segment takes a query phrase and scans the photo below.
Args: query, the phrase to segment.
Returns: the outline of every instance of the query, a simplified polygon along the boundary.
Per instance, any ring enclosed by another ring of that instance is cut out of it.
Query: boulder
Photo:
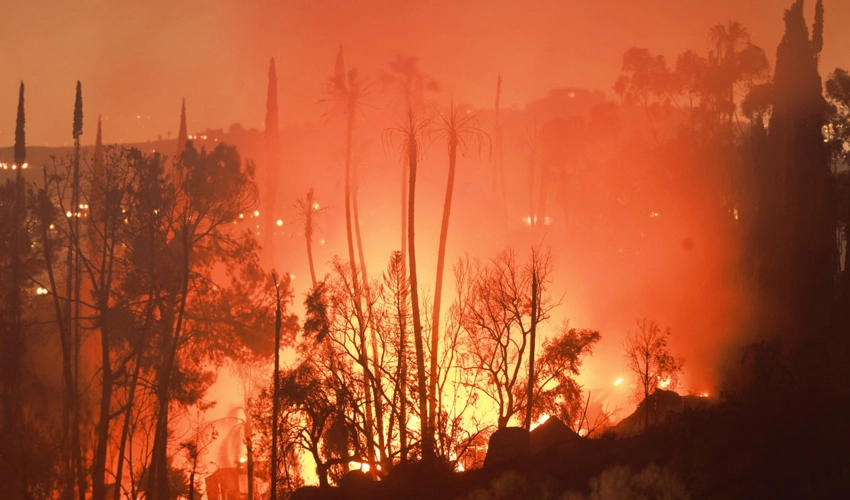
[[[580,445],[582,438],[559,419],[556,417],[550,417],[530,432],[530,454],[535,455],[549,452],[555,449],[560,449],[572,447]]]
[[[513,465],[518,465],[527,461],[530,456],[530,433],[523,428],[515,427],[507,427],[498,430],[491,435],[484,464],[485,468],[494,466]]]

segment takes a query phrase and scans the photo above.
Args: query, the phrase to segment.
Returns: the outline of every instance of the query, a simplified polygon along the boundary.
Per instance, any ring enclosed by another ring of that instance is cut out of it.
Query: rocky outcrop
[[[523,428],[515,427],[507,427],[498,430],[491,435],[485,460],[484,467],[519,465],[526,462],[531,455],[530,446],[530,433]]]

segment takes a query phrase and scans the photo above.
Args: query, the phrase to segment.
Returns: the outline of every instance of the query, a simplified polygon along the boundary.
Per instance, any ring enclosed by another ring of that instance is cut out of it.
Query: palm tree
[[[769,68],[769,64],[763,50],[756,46],[751,44],[748,32],[739,22],[730,20],[727,25],[718,24],[709,29],[709,39],[714,45],[714,49],[710,55],[710,61],[717,72],[718,111],[727,118],[727,123],[731,123],[736,116],[735,84],[745,79],[751,87],[755,78],[765,76]]]
[[[355,308],[358,320],[359,336],[361,340],[361,351],[366,357],[365,331],[366,327],[361,297],[360,279],[366,280],[365,274],[358,279],[357,264],[355,260],[352,215],[353,202],[352,195],[352,175],[351,171],[354,142],[356,115],[361,105],[365,93],[356,69],[350,69],[346,75],[342,45],[338,51],[334,73],[330,80],[328,92],[330,96],[329,100],[341,106],[346,117],[345,178],[345,207],[346,229],[349,263],[356,299]],[[365,358],[361,362],[364,372],[363,380],[365,395],[365,420],[367,444],[371,461],[374,451],[373,436],[371,430],[373,429],[371,384]],[[374,463],[370,463],[370,470],[375,473]]]
[[[320,208],[319,204],[314,197],[314,189],[311,187],[308,191],[305,198],[298,199],[295,205],[298,211],[300,218],[300,222],[303,226],[306,243],[308,260],[312,286],[314,289],[317,283],[314,268],[314,264],[312,252],[312,236],[316,216],[325,211],[326,207]]]
[[[411,108],[408,108],[407,122],[398,127],[387,130],[388,135],[399,135],[402,139],[402,155],[406,157],[409,170],[409,196],[408,201],[407,238],[410,275],[410,286],[418,380],[420,420],[423,459],[435,456],[433,435],[429,435],[428,416],[428,400],[427,395],[423,337],[419,305],[415,250],[415,187],[418,162],[421,156],[421,140],[428,130],[428,122],[418,118]]]
[[[462,114],[454,104],[452,99],[448,115],[440,114],[439,132],[446,138],[449,152],[449,170],[440,232],[431,329],[431,347],[429,401],[429,430],[432,434],[436,426],[436,419],[439,414],[437,407],[437,378],[441,297],[448,228],[451,210],[458,148],[463,153],[468,147],[468,141],[476,141],[480,147],[486,135],[477,125],[477,113],[472,113],[468,110]]]

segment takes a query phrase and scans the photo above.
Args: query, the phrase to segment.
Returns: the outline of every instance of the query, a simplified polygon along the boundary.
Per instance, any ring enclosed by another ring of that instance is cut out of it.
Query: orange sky
[[[105,0],[58,0],[14,1],[4,7],[0,22],[0,67],[6,77],[0,87],[0,128],[0,147],[12,144],[18,80],[27,83],[27,131],[29,144],[69,144],[75,80],[83,82],[85,114],[89,119],[83,142],[93,142],[93,117],[102,113],[106,141],[136,141],[176,135],[181,97],[187,97],[190,129],[224,128],[237,121],[250,128],[263,126],[267,61],[273,55],[278,61],[282,123],[318,120],[322,112],[317,107],[339,43],[344,44],[349,64],[372,76],[398,54],[419,55],[422,68],[459,100],[482,107],[491,105],[495,76],[501,70],[504,80],[503,103],[520,107],[558,87],[573,86],[603,89],[608,92],[619,71],[620,57],[632,45],[645,46],[672,59],[684,49],[708,52],[707,27],[731,19],[741,21],[772,59],[783,29],[782,14],[792,0],[716,0],[712,1],[652,0],[541,1],[495,0],[431,0],[420,2],[393,0],[332,1],[324,0],[251,1],[151,0],[140,2]],[[825,74],[837,66],[850,67],[850,1],[825,0],[826,24],[821,70]],[[807,17],[811,22],[814,0],[806,2]]]

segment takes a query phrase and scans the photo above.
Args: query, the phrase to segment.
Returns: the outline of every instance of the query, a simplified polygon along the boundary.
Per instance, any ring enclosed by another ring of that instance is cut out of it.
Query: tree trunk
[[[366,400],[365,409],[365,424],[367,444],[369,451],[368,456],[372,457],[374,453],[374,441],[372,431],[371,387],[367,372],[368,368],[368,359],[365,354],[366,349],[364,316],[362,311],[361,292],[357,270],[357,264],[355,259],[352,214],[352,196],[351,163],[355,122],[356,102],[350,97],[348,103],[348,112],[345,161],[345,205],[346,229],[349,263],[354,294],[355,307],[358,321],[360,348],[363,353],[359,362],[363,369],[363,383]],[[370,470],[374,471],[374,463],[370,463]]]
[[[381,383],[381,373],[379,365],[377,336],[373,316],[370,311],[369,316],[370,340],[372,351],[372,362],[373,366],[371,383],[372,387],[375,423],[378,436],[379,462],[384,460],[386,449],[384,434],[384,430]],[[352,191],[353,210],[355,233],[361,276],[367,307],[371,308],[372,301],[371,290],[368,283],[368,277],[366,263],[363,250],[360,228],[358,197],[358,184],[356,180]],[[370,469],[370,473],[374,475],[376,471]]]
[[[312,252],[312,248],[311,239],[308,235],[306,238],[306,245],[308,260],[312,286],[314,289],[317,283],[315,274],[313,257]]]
[[[429,422],[429,433],[434,434],[437,426],[440,412],[437,406],[437,377],[439,342],[440,310],[448,228],[450,217],[453,193],[453,189],[456,167],[456,160],[458,141],[456,129],[452,128],[449,133],[449,170],[442,219],[438,251],[437,270],[434,293],[434,299],[431,332],[431,352],[429,406],[430,417]],[[454,109],[451,109],[452,115],[450,119],[454,122]]]
[[[160,367],[156,390],[158,401],[156,429],[149,472],[148,490],[151,500],[169,500],[167,449],[169,410],[169,396],[171,379],[176,366],[176,358],[188,295],[190,262],[189,256],[190,250],[190,232],[188,221],[184,219],[182,228],[183,246],[183,262],[181,290],[181,298],[178,308],[175,326],[171,335],[164,343],[166,359],[164,366]]]
[[[416,172],[418,157],[418,146],[416,141],[414,117],[412,109],[409,113],[410,128],[408,142],[409,182],[408,225],[408,249],[410,272],[411,297],[417,365],[419,394],[420,424],[423,460],[433,458],[435,454],[433,436],[428,436],[428,415],[424,347],[419,306],[415,250],[415,192]]]
[[[73,385],[70,338],[56,279],[53,266],[51,243],[48,223],[51,218],[52,204],[47,193],[49,185],[46,165],[43,170],[44,178],[44,189],[39,194],[39,214],[45,264],[53,303],[56,316],[62,354],[63,396],[62,423],[62,463],[64,468],[61,498],[71,500],[74,496],[75,479],[74,464],[71,441],[69,435],[71,428],[74,389]]]
[[[529,367],[528,374],[527,403],[525,425],[525,429],[530,431],[530,427],[532,420],[532,415],[533,397],[535,378],[535,357],[534,357],[539,304],[538,293],[539,286],[538,277],[538,262],[536,250],[532,250],[532,284],[530,337],[529,342]]]
[[[281,298],[280,296],[279,285],[275,276],[276,309],[275,314],[275,339],[272,411],[271,465],[270,468],[270,490],[272,499],[276,499],[277,491],[278,461],[278,423],[280,404],[278,399],[280,388],[280,357],[279,353],[280,347],[282,320],[282,314],[280,302]],[[310,241],[308,237],[307,241],[309,257]],[[312,259],[310,256],[311,272],[312,274]],[[313,278],[313,285],[315,289],[315,278]]]

